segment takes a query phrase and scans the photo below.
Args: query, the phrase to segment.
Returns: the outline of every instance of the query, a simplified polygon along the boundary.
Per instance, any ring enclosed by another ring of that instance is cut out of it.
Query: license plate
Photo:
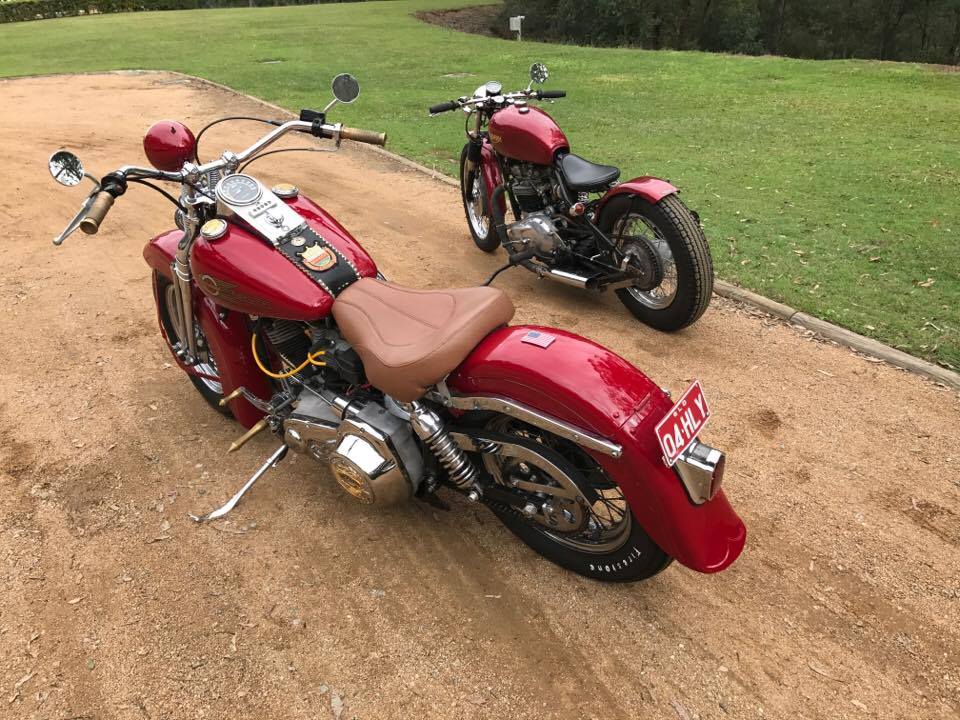
[[[698,380],[691,385],[657,425],[655,429],[663,454],[664,463],[668,466],[673,466],[682,453],[687,449],[706,424],[711,414],[700,383]]]

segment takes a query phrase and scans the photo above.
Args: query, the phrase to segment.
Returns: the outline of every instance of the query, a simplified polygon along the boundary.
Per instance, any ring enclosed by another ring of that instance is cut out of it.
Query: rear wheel
[[[489,202],[479,165],[474,171],[472,180],[467,178],[466,163],[471,144],[467,143],[463,148],[460,160],[460,175],[461,195],[470,233],[477,247],[485,252],[494,252],[500,244],[497,234],[493,229],[494,223],[491,215]]]
[[[705,311],[710,301],[713,287],[713,266],[708,244],[695,216],[676,195],[670,195],[653,204],[637,196],[622,195],[613,198],[604,209],[601,228],[629,258],[629,262],[643,268],[644,277],[654,277],[658,284],[617,289],[618,297],[634,316],[649,326],[666,331],[678,330],[693,324]]]
[[[207,402],[219,412],[230,415],[229,408],[220,408],[219,403],[223,396],[219,375],[215,358],[198,323],[194,322],[194,330],[201,362],[193,367],[206,377],[201,377],[191,374],[187,375],[190,381]],[[160,317],[168,342],[172,349],[184,341],[183,321],[179,312],[179,301],[175,286],[161,275],[155,272],[159,296],[158,300]]]
[[[521,451],[482,454],[485,468],[499,484],[533,493],[542,509],[531,517],[511,507],[491,503],[491,508],[508,529],[539,554],[557,564],[591,579],[615,582],[630,582],[646,579],[665,569],[673,560],[649,536],[635,518],[622,492],[597,462],[576,444],[511,418],[498,416],[485,426],[499,436],[510,436]]]

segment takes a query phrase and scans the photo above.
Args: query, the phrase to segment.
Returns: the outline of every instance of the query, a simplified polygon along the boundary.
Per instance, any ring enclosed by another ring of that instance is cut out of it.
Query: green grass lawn
[[[336,113],[345,123],[389,131],[393,150],[453,175],[462,142],[462,117],[426,118],[427,105],[469,93],[484,80],[497,78],[510,88],[525,84],[527,66],[534,60],[546,62],[552,75],[546,87],[567,89],[569,97],[549,107],[580,155],[621,166],[625,177],[648,173],[668,178],[682,189],[685,201],[700,212],[712,245],[718,276],[914,354],[960,369],[960,75],[921,65],[852,61],[817,62],[776,58],[573,47],[470,36],[421,23],[411,16],[413,10],[467,5],[472,0],[399,0],[358,4],[126,14],[0,25],[0,76],[134,68],[172,69],[215,80],[294,110],[326,102],[331,75],[348,69],[359,77],[364,91],[358,103]]]

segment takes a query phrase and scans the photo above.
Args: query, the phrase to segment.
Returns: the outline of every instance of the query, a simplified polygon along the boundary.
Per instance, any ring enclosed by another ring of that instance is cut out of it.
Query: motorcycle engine
[[[506,226],[507,244],[511,252],[517,252],[532,246],[542,253],[549,254],[565,247],[552,216],[552,186],[548,170],[528,163],[514,163],[510,166],[511,188],[522,215],[522,219]]]
[[[522,213],[530,213],[543,210],[550,203],[551,189],[551,183],[549,175],[543,168],[527,163],[513,163],[509,170],[512,179],[511,188]]]
[[[324,399],[305,391],[295,410],[284,422],[284,440],[291,449],[307,454],[319,461],[329,463],[340,486],[361,503],[373,505],[391,505],[409,499],[416,493],[424,473],[423,457],[409,424],[375,401],[350,401],[344,398],[335,405],[342,406],[342,417],[336,417],[339,411]]]
[[[542,253],[551,254],[563,246],[563,242],[558,233],[555,224],[547,213],[543,212],[529,213],[522,220],[506,226],[506,232],[509,240],[507,244],[512,252],[518,252],[529,246],[534,247]]]

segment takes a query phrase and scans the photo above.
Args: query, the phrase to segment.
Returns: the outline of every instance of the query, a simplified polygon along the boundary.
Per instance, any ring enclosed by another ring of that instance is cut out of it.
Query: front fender
[[[242,386],[262,399],[269,400],[273,392],[265,377],[255,365],[250,347],[250,332],[243,314],[233,311],[223,311],[194,284],[192,288],[194,314],[217,362],[220,382],[225,395]],[[173,230],[155,237],[144,248],[143,255],[148,264],[159,275],[173,282],[172,265],[182,231]],[[259,421],[264,414],[242,397],[231,401],[230,408],[233,415],[242,425],[249,428]],[[169,348],[169,341],[159,313],[160,303],[160,289],[155,276],[153,286],[160,330]],[[189,374],[193,369],[183,364],[174,354],[174,358],[180,367]]]
[[[481,154],[481,161],[480,166],[487,199],[491,198],[494,191],[503,182],[496,156],[492,146],[488,139],[484,139]],[[506,204],[505,195],[501,195],[498,201],[501,213],[506,214]]]
[[[677,188],[667,181],[651,176],[643,176],[619,184],[610,189],[599,201],[599,207],[601,214],[603,208],[610,199],[619,195],[635,195],[643,198],[653,205],[665,197],[680,192]]]
[[[663,465],[654,427],[672,405],[668,397],[654,382],[627,361],[599,345],[574,334],[550,328],[515,325],[492,332],[447,379],[447,386],[458,395],[501,395],[622,445],[623,451],[619,458],[584,448],[620,486],[637,520],[660,547],[683,565],[701,572],[717,572],[729,566],[739,555],[745,543],[746,529],[721,490],[707,503],[694,506],[674,470]],[[522,340],[532,330],[555,338],[546,348]]]

